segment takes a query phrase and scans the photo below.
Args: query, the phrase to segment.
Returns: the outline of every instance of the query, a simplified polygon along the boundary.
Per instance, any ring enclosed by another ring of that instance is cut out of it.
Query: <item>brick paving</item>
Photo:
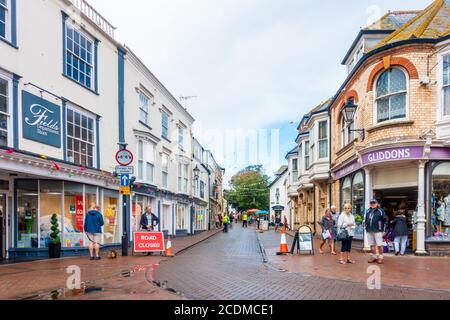
[[[249,299],[262,300],[273,299],[277,300],[340,299],[378,299],[385,300],[396,299],[400,300],[405,299],[417,300],[421,299],[444,300],[450,299],[450,292],[388,286],[383,286],[381,290],[368,290],[365,284],[359,282],[325,278],[304,273],[285,272],[277,271],[269,265],[263,263],[258,242],[257,234],[253,228],[246,229],[236,226],[227,234],[220,234],[184,252],[173,259],[162,262],[156,273],[156,279],[176,291],[181,292],[189,299],[208,300],[220,299],[231,300]]]
[[[349,280],[365,283],[368,277],[367,270],[370,254],[354,251],[352,253],[352,259],[356,260],[356,264],[352,265],[351,264],[343,265],[338,264],[339,256],[332,256],[328,254],[329,248],[324,246],[325,255],[319,255],[319,240],[315,240],[315,255],[291,255],[277,256],[275,252],[279,251],[280,234],[272,231],[257,234],[264,246],[269,261],[271,265],[277,268],[291,272],[300,272],[332,279]],[[446,257],[417,257],[413,255],[401,257],[397,257],[392,254],[385,254],[385,264],[380,266],[383,285],[412,287],[426,289],[437,289],[450,291],[450,258]],[[287,235],[288,244],[290,249],[293,241],[292,235]],[[340,251],[340,242],[336,246],[338,254]]]
[[[68,275],[66,271],[67,267],[74,265],[79,266],[81,270],[81,281],[87,285],[102,288],[103,291],[90,293],[85,295],[72,296],[74,292],[67,292],[61,295],[59,299],[177,299],[181,298],[153,285],[147,278],[149,268],[144,267],[154,265],[155,267],[164,260],[169,259],[159,255],[147,256],[138,253],[136,256],[120,257],[112,260],[106,259],[99,261],[91,261],[85,257],[68,258],[52,260],[46,260],[5,265],[0,265],[0,299],[50,299],[50,292],[56,290],[62,291],[65,287]],[[217,229],[212,231],[204,232],[191,237],[181,237],[172,240],[174,253],[177,254],[205,240],[219,232]],[[128,274],[132,271],[129,277],[123,277],[122,273]]]

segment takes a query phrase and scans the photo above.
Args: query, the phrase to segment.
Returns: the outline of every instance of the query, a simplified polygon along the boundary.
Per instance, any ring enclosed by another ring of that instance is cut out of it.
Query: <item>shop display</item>
[[[431,212],[431,238],[428,240],[450,241],[450,166],[450,162],[443,162],[434,167],[432,174],[432,183]]]

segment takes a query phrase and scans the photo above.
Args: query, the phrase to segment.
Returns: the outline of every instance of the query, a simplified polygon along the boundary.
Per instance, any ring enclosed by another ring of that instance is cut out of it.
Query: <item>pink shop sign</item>
[[[384,162],[391,161],[408,160],[415,159],[422,159],[424,152],[424,146],[419,147],[417,146],[415,147],[407,147],[393,148],[381,150],[374,151],[363,155],[362,158],[363,166],[371,164]]]
[[[360,169],[361,167],[360,163],[357,161],[355,161],[331,174],[334,180],[338,180]]]

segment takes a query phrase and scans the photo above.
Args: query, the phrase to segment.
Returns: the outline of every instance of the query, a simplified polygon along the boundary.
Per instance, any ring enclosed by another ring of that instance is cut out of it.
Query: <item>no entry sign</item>
[[[119,165],[123,166],[127,166],[131,164],[132,163],[134,159],[133,155],[130,150],[124,149],[123,150],[119,150],[116,154],[116,160]]]
[[[162,232],[134,232],[134,252],[140,253],[153,252],[161,252],[165,251],[164,236]]]

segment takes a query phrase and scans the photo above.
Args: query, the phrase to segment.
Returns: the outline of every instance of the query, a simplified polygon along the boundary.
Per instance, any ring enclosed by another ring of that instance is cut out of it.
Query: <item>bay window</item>
[[[293,182],[297,182],[299,177],[298,170],[298,159],[293,159],[292,162],[292,180]]]
[[[442,103],[443,107],[443,116],[446,117],[450,116],[450,54],[443,57],[443,99]]]
[[[309,170],[310,166],[310,141],[305,141],[304,147],[305,157],[304,159],[305,163],[305,169],[306,171]]]
[[[376,115],[377,123],[392,120],[406,118],[407,88],[407,79],[404,71],[398,68],[393,68],[382,73],[379,77],[376,84]]]
[[[328,158],[328,123],[327,121],[326,121],[319,122],[318,142],[319,146],[319,159]]]

